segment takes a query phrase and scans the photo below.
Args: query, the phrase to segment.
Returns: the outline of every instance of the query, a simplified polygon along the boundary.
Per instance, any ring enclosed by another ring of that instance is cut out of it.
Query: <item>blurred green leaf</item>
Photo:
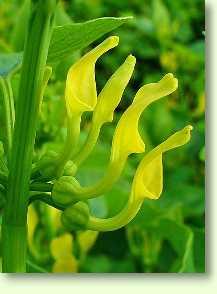
[[[37,265],[33,262],[29,260],[27,260],[27,272],[30,273],[47,273],[47,271],[43,268],[42,267]]]
[[[0,53],[0,76],[7,77],[10,73],[11,72],[16,69],[21,62],[22,58],[22,53]]]
[[[23,50],[24,48],[25,37],[26,35],[28,24],[28,20],[30,12],[31,2],[30,0],[25,0],[22,5],[18,12],[13,30],[12,35],[12,41],[13,49],[18,52]]]
[[[164,42],[166,39],[170,37],[171,33],[171,25],[169,12],[163,1],[159,0],[153,0],[153,21],[157,35],[160,41]]]
[[[168,240],[172,245],[177,253],[179,257],[179,259],[171,270],[171,271],[176,272],[193,272],[195,271],[193,258],[193,234],[191,230],[186,226],[167,219],[163,219],[159,222],[159,226],[156,229],[162,238],[164,238]]]

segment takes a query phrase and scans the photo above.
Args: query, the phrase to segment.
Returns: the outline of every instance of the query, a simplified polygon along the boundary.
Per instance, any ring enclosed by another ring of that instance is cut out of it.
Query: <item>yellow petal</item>
[[[54,258],[54,259],[58,260],[59,259],[70,258],[72,254],[73,244],[73,238],[71,234],[67,233],[64,234],[52,240],[50,246],[51,253]]]
[[[118,45],[119,37],[114,36],[107,38],[107,39],[85,55],[79,60],[69,69],[66,82],[65,96],[68,115],[70,116],[74,113],[81,113],[85,111],[92,111],[96,105],[97,99],[97,94],[95,78],[95,64],[98,58],[103,54],[114,47]]]
[[[93,119],[93,123],[97,123],[101,125],[107,122],[111,122],[113,119],[113,114],[120,101],[124,91],[132,75],[135,66],[136,60],[135,56],[129,55],[125,61],[110,78],[100,93],[98,97],[98,101],[95,109]]]
[[[133,104],[141,103],[145,106],[142,107],[146,107],[152,102],[170,94],[175,91],[178,87],[178,80],[174,77],[172,73],[167,73],[159,82],[155,83],[152,83],[145,85],[138,90],[133,101]]]
[[[52,272],[55,273],[74,273],[78,272],[78,262],[73,255],[69,257],[57,260],[54,264],[52,268]]]
[[[111,161],[118,161],[122,158],[124,159],[128,157],[130,154],[135,153],[141,153],[145,151],[145,145],[139,133],[138,128],[138,123],[139,119],[138,112],[133,107],[129,107],[123,114],[115,130],[115,131],[112,144]]]
[[[52,222],[54,229],[55,232],[59,230],[62,226],[61,221],[61,211],[55,208],[50,206],[49,209],[50,214],[52,221]]]
[[[143,170],[143,175],[142,173],[143,178],[142,189],[144,189],[143,193],[149,198],[152,199],[158,199],[160,196],[162,192],[163,186],[163,171],[162,158],[162,154],[161,154],[150,162]]]
[[[133,188],[135,196],[135,199],[142,199],[146,198],[153,199],[157,199],[160,197],[163,187],[163,172],[162,157],[163,153],[171,149],[176,148],[185,144],[190,140],[190,133],[192,129],[192,126],[186,126],[186,127],[169,137],[169,138],[147,154],[140,163],[135,175],[133,183]]]
[[[164,96],[168,95],[177,89],[178,84],[177,79],[173,77],[173,75],[169,73],[162,78],[159,82],[145,85],[139,89],[139,90],[136,94],[132,104],[123,114],[116,128],[113,140],[112,147],[112,160],[115,161],[116,159],[121,157],[126,158],[129,154],[134,153],[142,153],[145,149],[145,145],[139,133],[138,129],[138,125],[139,119],[142,113],[147,106],[156,100]]]

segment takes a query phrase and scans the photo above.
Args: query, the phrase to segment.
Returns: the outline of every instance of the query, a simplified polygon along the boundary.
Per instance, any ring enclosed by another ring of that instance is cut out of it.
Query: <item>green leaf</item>
[[[169,38],[171,34],[171,26],[170,15],[168,10],[166,6],[163,1],[159,0],[153,0],[153,22],[155,26],[156,30],[157,36],[161,42],[164,41],[164,38]]]
[[[121,25],[132,17],[124,17],[120,18],[110,17],[106,17],[104,18],[100,18],[82,23],[77,23],[69,24],[62,26],[58,26],[54,28],[51,40],[48,56],[48,63],[53,63],[58,62],[64,58],[70,55],[76,51],[82,49],[90,44],[105,34],[113,30]],[[6,76],[22,62],[22,53],[5,53],[0,55],[0,76]]]
[[[195,272],[193,256],[193,233],[190,229],[190,228],[185,225],[177,223],[168,219],[162,219],[159,224],[160,225],[156,228],[157,232],[159,229],[159,235],[170,242],[177,254],[179,258],[177,263],[175,265],[171,271],[174,272]]]
[[[132,18],[130,17],[124,17],[120,18],[110,17],[106,17],[104,18],[100,18],[92,20],[82,23],[75,23],[63,26],[55,27],[52,36],[49,50],[48,59],[49,63],[57,62],[71,54],[78,49],[82,49],[90,44],[105,34],[113,30]]]
[[[22,53],[1,53],[0,56],[0,76],[4,77],[8,76],[9,73],[18,67],[22,60]]]

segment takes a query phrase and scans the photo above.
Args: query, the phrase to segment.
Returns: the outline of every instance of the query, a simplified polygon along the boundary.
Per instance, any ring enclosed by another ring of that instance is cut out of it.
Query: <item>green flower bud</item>
[[[49,151],[41,157],[41,159],[37,162],[36,166],[36,168],[38,164],[40,167],[40,173],[43,177],[44,178],[49,180],[51,178],[55,175],[57,169],[55,164],[54,164],[57,159],[57,153],[53,151]]]
[[[55,181],[52,191],[51,195],[54,201],[57,203],[64,205],[75,203],[77,198],[76,197],[74,193],[75,189],[81,188],[80,187],[80,185],[76,179],[70,176],[64,176]]]
[[[87,226],[89,219],[89,209],[88,205],[84,202],[80,202],[82,201],[79,202],[66,208],[62,214],[61,219],[62,223],[66,229],[71,230],[69,231],[78,230],[85,230]]]

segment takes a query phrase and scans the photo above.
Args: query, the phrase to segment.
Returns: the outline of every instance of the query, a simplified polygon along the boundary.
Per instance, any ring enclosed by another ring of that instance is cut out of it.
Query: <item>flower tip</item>
[[[192,129],[193,131],[193,126],[191,125],[187,125],[187,126],[183,128],[183,132],[188,136],[192,135],[191,134]]]
[[[171,73],[169,73],[165,75],[160,81],[161,85],[166,88],[170,88],[170,91],[175,91],[178,87],[178,79],[174,77],[175,76]]]
[[[136,57],[131,54],[126,58],[126,62],[125,60],[126,63],[134,66],[136,63]]]
[[[180,131],[182,135],[180,135],[180,138],[182,142],[183,140],[182,144],[185,144],[189,142],[191,138],[191,131],[193,130],[193,126],[189,125],[188,125],[185,127]]]
[[[190,131],[193,130],[193,126],[192,125],[188,125],[187,127]]]
[[[191,125],[187,125],[187,126],[180,130],[170,137],[168,141],[173,142],[171,146],[173,146],[175,145],[176,147],[181,146],[189,142],[191,138],[191,132],[193,128]]]
[[[105,41],[106,45],[107,45],[111,48],[112,48],[118,45],[119,43],[119,37],[117,36],[110,36],[112,37],[108,37]]]

